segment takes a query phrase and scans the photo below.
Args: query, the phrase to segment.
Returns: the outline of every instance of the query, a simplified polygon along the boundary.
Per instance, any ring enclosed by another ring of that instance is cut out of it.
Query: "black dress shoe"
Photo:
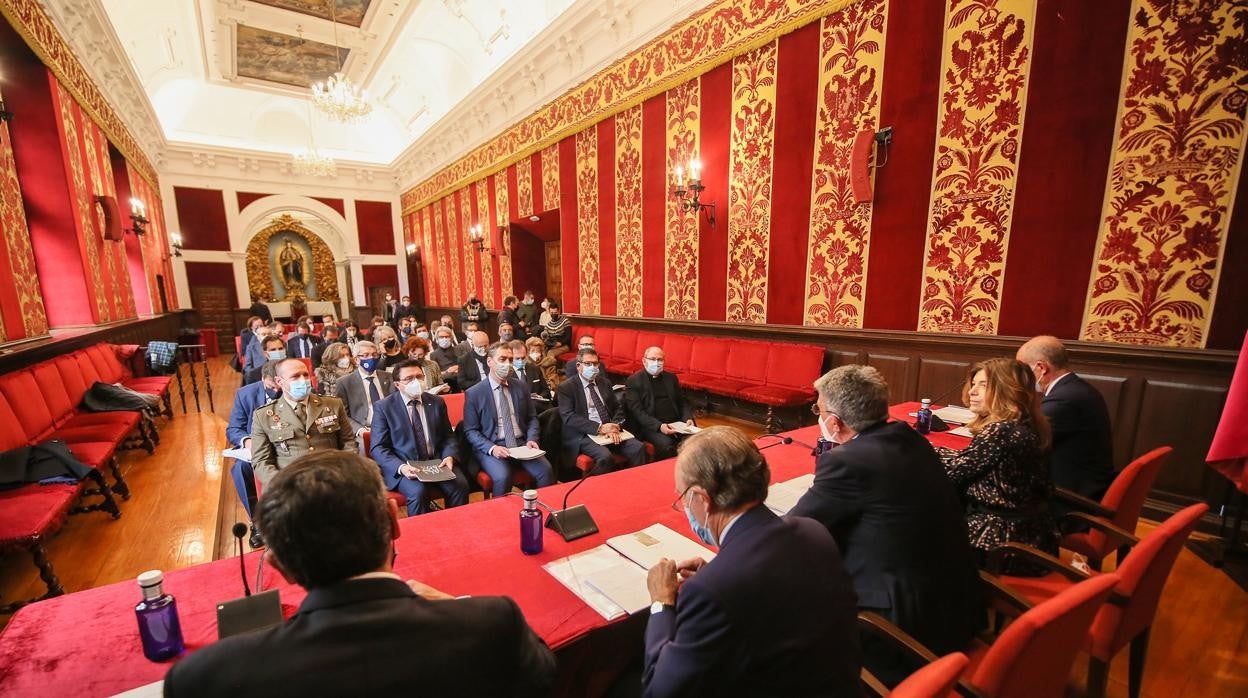
[[[254,549],[264,548],[264,541],[262,536],[254,524],[252,524],[249,540],[249,545]]]

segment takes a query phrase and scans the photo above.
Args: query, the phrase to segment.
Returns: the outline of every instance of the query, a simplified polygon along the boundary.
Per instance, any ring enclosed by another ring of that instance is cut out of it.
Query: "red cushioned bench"
[[[666,354],[665,369],[679,376],[682,386],[714,395],[765,405],[767,409],[766,426],[768,433],[775,433],[775,409],[801,406],[815,401],[814,381],[819,377],[824,357],[824,349],[816,345],[773,342],[612,327],[576,326],[573,333],[573,341],[586,334],[592,336],[601,361],[608,373],[627,376],[642,368],[641,357],[649,346],[660,346]],[[576,353],[568,352],[558,358],[563,363],[574,357]]]

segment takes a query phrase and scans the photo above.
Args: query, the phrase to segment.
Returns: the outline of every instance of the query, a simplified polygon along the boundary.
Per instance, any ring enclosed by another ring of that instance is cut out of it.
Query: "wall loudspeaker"
[[[95,199],[103,214],[103,227],[102,234],[106,241],[124,241],[124,231],[121,226],[121,215],[115,197],[104,195],[97,195]]]

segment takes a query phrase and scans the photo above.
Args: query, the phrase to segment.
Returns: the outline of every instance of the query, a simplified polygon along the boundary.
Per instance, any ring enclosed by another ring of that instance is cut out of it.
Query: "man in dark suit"
[[[467,503],[469,485],[463,471],[454,467],[458,449],[445,404],[439,396],[423,393],[423,367],[419,361],[405,360],[392,369],[395,391],[374,405],[371,433],[371,456],[380,466],[385,486],[406,496],[409,516],[425,513],[427,508],[424,500],[425,484],[418,479],[416,469],[407,462],[441,459],[441,467],[454,473],[454,479],[433,484],[444,496],[448,508]]]
[[[1036,389],[1043,394],[1041,408],[1050,423],[1052,438],[1050,457],[1052,477],[1055,485],[1094,500],[1100,500],[1114,477],[1112,437],[1109,414],[1104,398],[1095,387],[1070,370],[1068,353],[1060,340],[1052,336],[1038,336],[1025,343],[1017,352],[1016,359],[1030,366],[1036,378]]]
[[[513,337],[506,338],[509,342],[512,339],[522,339],[526,338],[521,325],[519,315],[516,313],[519,306],[519,300],[513,295],[509,295],[504,300],[503,306],[498,315],[497,323],[500,330],[500,341],[502,340],[501,333],[502,326],[505,324],[511,325],[513,332]]]
[[[545,696],[552,686],[556,663],[553,654],[529,627],[515,602],[508,598],[484,596],[456,599],[416,581],[405,582],[393,572],[394,539],[400,534],[395,503],[382,495],[383,487],[377,465],[352,453],[328,452],[308,455],[282,470],[263,493],[257,512],[258,524],[270,543],[265,560],[284,577],[309,591],[294,617],[281,625],[224,639],[198,650],[173,665],[165,677],[164,691],[167,696],[388,695],[410,694],[414,679],[428,695]]]
[[[594,459],[593,473],[609,472],[615,469],[612,452],[625,456],[628,467],[643,464],[647,458],[644,443],[637,438],[621,439],[625,417],[623,406],[614,396],[610,385],[600,374],[600,359],[593,349],[587,348],[579,351],[576,359],[578,366],[576,374],[557,388],[558,406],[562,421],[562,437],[565,462],[572,463],[582,452]],[[591,436],[606,436],[613,442],[608,446],[600,445]]]
[[[767,463],[750,439],[734,428],[720,426],[707,429],[689,439],[676,460],[675,488],[696,537],[720,550],[710,563],[698,558],[679,562],[664,559],[649,571],[648,586],[653,603],[646,628],[643,676],[644,696],[700,695],[859,696],[859,661],[853,588],[831,536],[816,522],[800,518],[781,519],[764,506],[770,475]]]
[[[975,560],[958,495],[929,442],[904,422],[888,422],[888,386],[875,368],[848,364],[829,372],[814,382],[824,438],[839,445],[818,455],[814,484],[787,515],[816,519],[832,533],[854,585],[859,609],[884,616],[938,654],[965,650],[986,619]],[[863,641],[864,664],[889,685],[908,674],[907,665],[884,645]]]
[[[579,338],[576,351],[579,352],[586,349],[595,350],[595,339],[590,335],[583,335]],[[565,374],[566,378],[570,379],[575,377],[579,371],[578,364],[579,357],[574,357],[569,359],[565,366]]]
[[[539,424],[529,396],[529,388],[514,376],[512,348],[502,343],[495,343],[487,349],[488,370],[485,379],[466,391],[463,428],[481,466],[493,480],[493,496],[501,496],[511,490],[511,467],[513,463],[522,467],[534,477],[539,488],[555,483],[551,464],[543,457],[527,460],[513,459],[508,450],[521,445],[538,449]]]
[[[393,327],[397,325],[397,315],[399,306],[398,301],[394,298],[392,293],[386,292],[381,308],[381,316],[384,323]]]
[[[513,359],[513,366],[518,377],[526,383],[529,387],[532,398],[539,400],[537,411],[553,406],[553,394],[540,368],[530,358],[526,349],[526,342],[518,339],[506,343],[512,349]]]
[[[370,429],[373,418],[374,404],[394,391],[391,374],[377,370],[380,364],[380,351],[375,343],[362,340],[354,344],[353,351],[358,366],[357,370],[340,378],[335,387],[335,397],[343,401],[349,417],[351,425],[358,439],[362,432]]]
[[[638,439],[652,444],[656,461],[676,456],[676,446],[681,436],[669,424],[677,422],[693,423],[693,409],[684,398],[678,379],[674,374],[664,371],[665,355],[661,348],[653,346],[646,349],[643,355],[643,369],[627,378],[624,400],[628,422]]]
[[[245,361],[250,344],[262,334],[267,324],[260,316],[252,315],[248,319],[245,327],[239,333],[240,344],[239,349],[239,360],[241,366]]]
[[[276,384],[276,367],[279,361],[267,361],[261,369],[261,381],[244,386],[236,391],[235,398],[227,426],[226,435],[231,447],[250,449],[253,414],[262,406],[276,399],[280,394]],[[236,458],[231,469],[231,476],[240,499],[251,522],[249,544],[254,548],[263,547],[263,540],[254,522],[254,512],[257,496],[254,472],[250,460]]]
[[[244,386],[257,382],[261,379],[261,368],[267,361],[284,359],[288,356],[286,343],[278,331],[271,328],[266,329],[266,334],[249,345],[243,381]]]
[[[288,355],[293,358],[307,358],[312,361],[314,369],[320,366],[325,343],[323,339],[313,333],[310,321],[298,325],[295,332],[287,339]]]
[[[464,354],[458,361],[458,388],[465,392],[485,379],[489,372],[489,368],[487,364],[487,349],[490,343],[487,333],[476,331],[468,334],[471,350]]]

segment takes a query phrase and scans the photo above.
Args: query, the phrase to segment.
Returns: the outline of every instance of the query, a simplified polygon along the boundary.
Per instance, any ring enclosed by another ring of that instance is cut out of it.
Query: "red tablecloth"
[[[541,568],[544,563],[603,544],[606,539],[660,522],[691,537],[684,514],[670,508],[676,496],[672,460],[592,478],[573,494],[572,503],[586,503],[599,526],[601,533],[568,543],[547,530],[543,554],[528,557],[519,552],[519,497],[506,497],[401,520],[395,570],[401,577],[420,580],[454,595],[505,594],[515,599],[538,634],[557,649],[606,626],[607,622]],[[122,582],[32,604],[18,611],[0,636],[0,694],[105,696],[160,680],[170,664],[150,662],[143,657],[132,608],[140,597],[135,582]],[[167,572],[165,588],[177,598],[184,637],[191,652],[216,640],[215,604],[241,595],[238,560],[228,559]],[[775,445],[765,450],[774,481],[784,481],[812,471],[814,462],[807,447],[796,443]],[[303,599],[304,592],[268,572],[265,588],[280,588],[284,609],[289,616]],[[542,501],[557,507],[571,483],[541,489]],[[813,444],[819,435],[817,425],[786,433],[798,440]],[[931,436],[934,443],[952,440],[949,445],[963,446],[968,440],[944,434]],[[260,553],[247,555],[249,575],[253,575]],[[897,406],[902,413],[918,406]]]
[[[200,341],[205,347],[205,357],[210,358],[215,357],[220,355],[218,332],[215,328],[200,328],[198,331],[200,335]]]

